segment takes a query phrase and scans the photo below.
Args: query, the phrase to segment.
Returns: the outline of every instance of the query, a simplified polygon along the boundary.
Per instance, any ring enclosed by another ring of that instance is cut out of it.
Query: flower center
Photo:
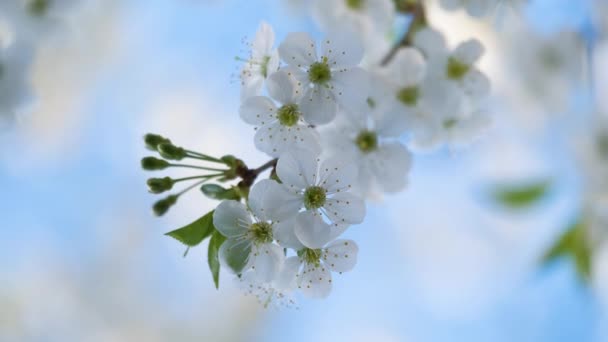
[[[447,73],[447,77],[454,80],[459,80],[470,70],[470,66],[466,64],[461,62],[453,57],[451,57],[448,59],[446,71]]]
[[[350,9],[357,10],[362,8],[364,0],[346,0],[346,4]]]
[[[306,189],[304,193],[304,202],[305,208],[309,210],[312,209],[317,209],[321,207],[325,204],[326,200],[326,192],[324,188],[317,186],[311,186]]]
[[[261,72],[264,78],[267,78],[268,74],[268,65],[271,58],[270,56],[264,56],[261,62],[260,69]]]
[[[355,142],[358,147],[362,152],[367,153],[371,152],[377,149],[378,145],[378,138],[375,132],[365,130],[365,131],[360,132],[355,141]]]
[[[277,118],[281,125],[289,127],[296,125],[298,121],[300,116],[300,112],[298,110],[298,106],[295,104],[288,104],[281,107],[277,112]]]
[[[412,87],[406,87],[399,90],[397,94],[397,99],[406,105],[411,106],[415,105],[417,103],[420,93],[420,92],[419,88],[415,86],[410,86]]]
[[[309,264],[313,264],[317,265],[319,264],[322,252],[321,249],[313,249],[305,248],[303,249],[298,251],[297,253],[299,257]]]
[[[321,62],[316,62],[311,65],[308,71],[309,80],[313,83],[318,84],[324,84],[331,79],[331,71],[326,61]]]
[[[32,0],[28,3],[27,8],[31,15],[38,16],[44,16],[50,6],[51,0]]]
[[[260,222],[250,225],[249,232],[250,236],[254,243],[259,244],[270,243],[273,239],[272,229],[272,225],[266,222]]]

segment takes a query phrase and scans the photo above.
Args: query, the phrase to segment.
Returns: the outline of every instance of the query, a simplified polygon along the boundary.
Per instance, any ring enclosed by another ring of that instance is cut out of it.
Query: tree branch
[[[401,40],[396,43],[382,60],[381,62],[381,66],[387,65],[393,58],[400,48],[407,46],[411,46],[413,42],[414,34],[422,27],[427,25],[427,21],[426,14],[422,1],[418,1],[416,4],[410,5],[406,8],[412,16],[412,20],[409,26],[407,31],[404,35]]]

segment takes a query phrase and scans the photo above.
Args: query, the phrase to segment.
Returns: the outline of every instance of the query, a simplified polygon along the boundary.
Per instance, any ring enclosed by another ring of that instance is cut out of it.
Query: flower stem
[[[408,6],[407,8],[412,15],[412,19],[408,27],[407,31],[400,40],[396,43],[382,60],[380,64],[383,66],[387,65],[393,58],[400,48],[412,45],[414,36],[416,32],[422,27],[427,25],[426,11],[422,2],[423,1],[419,1],[414,4]]]

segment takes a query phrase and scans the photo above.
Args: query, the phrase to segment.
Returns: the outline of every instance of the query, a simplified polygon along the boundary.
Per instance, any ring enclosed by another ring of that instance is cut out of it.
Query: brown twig
[[[238,184],[246,187],[250,187],[255,181],[260,174],[268,169],[275,168],[278,160],[279,159],[275,158],[258,167],[259,168],[251,169],[244,167],[238,171],[237,169],[237,173],[243,180]]]
[[[402,11],[407,12],[412,14],[412,20],[409,26],[407,31],[401,39],[396,43],[382,60],[381,62],[381,66],[387,65],[393,58],[400,48],[407,46],[411,46],[413,42],[414,34],[422,27],[427,25],[427,21],[426,14],[422,1],[419,1],[414,4],[410,4],[404,5]]]

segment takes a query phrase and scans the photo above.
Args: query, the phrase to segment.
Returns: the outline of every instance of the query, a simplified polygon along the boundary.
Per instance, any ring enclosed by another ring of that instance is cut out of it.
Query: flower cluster
[[[265,304],[275,302],[291,305],[294,291],[315,298],[327,296],[331,291],[334,274],[350,271],[357,264],[358,244],[342,237],[350,226],[363,223],[366,212],[365,200],[380,198],[383,194],[401,191],[407,186],[412,160],[410,149],[434,149],[444,146],[452,148],[468,143],[480,134],[489,122],[484,103],[490,92],[490,82],[476,65],[484,50],[480,42],[471,39],[450,50],[440,33],[427,26],[421,3],[415,2],[404,7],[416,10],[412,26],[402,40],[394,42],[394,48],[379,64],[361,63],[370,51],[369,40],[382,40],[397,10],[392,0],[340,1],[313,2],[322,27],[336,26],[323,39],[315,39],[307,33],[292,32],[276,45],[274,31],[268,23],[261,24],[252,43],[249,58],[242,59],[240,118],[254,128],[253,144],[272,159],[258,168],[248,168],[244,162],[231,156],[216,158],[176,146],[168,139],[153,134],[146,137],[147,146],[161,155],[166,161],[150,157],[144,158],[141,165],[147,170],[158,170],[173,166],[198,168],[212,173],[180,179],[154,178],[147,181],[152,193],[168,191],[179,181],[197,179],[195,186],[213,180],[221,182],[240,179],[239,183],[229,189],[213,184],[203,184],[201,190],[207,196],[222,201],[215,210],[191,225],[167,234],[192,247],[209,235],[209,263],[217,285],[220,266],[236,275],[240,288]],[[184,191],[157,202],[155,212],[162,216]],[[200,167],[169,162],[186,158],[219,164],[221,168]],[[272,171],[267,179],[257,180],[266,169]]]

